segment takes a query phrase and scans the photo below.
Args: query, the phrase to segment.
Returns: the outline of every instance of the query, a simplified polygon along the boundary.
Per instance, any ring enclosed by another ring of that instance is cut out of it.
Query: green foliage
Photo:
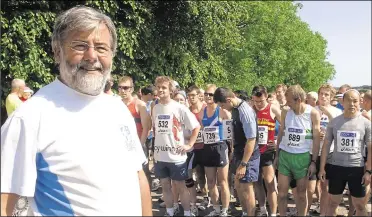
[[[58,73],[58,67],[54,62],[51,47],[51,37],[55,17],[61,12],[78,4],[90,6],[101,10],[113,19],[117,28],[118,38],[118,52],[114,59],[113,75],[115,79],[123,75],[132,75],[138,87],[153,82],[157,75],[169,75],[175,79],[185,88],[193,83],[202,86],[207,83],[228,86],[234,89],[244,89],[249,92],[254,85],[263,84],[270,89],[279,83],[294,84],[299,83],[307,90],[313,90],[334,76],[334,67],[327,61],[326,42],[319,33],[315,33],[295,14],[300,6],[291,2],[245,1],[126,1],[122,0],[100,1],[93,0],[79,1],[45,1],[12,0],[1,3],[1,60],[0,65],[2,85],[2,102],[10,89],[10,83],[13,78],[23,78],[32,89],[36,90],[54,80]]]

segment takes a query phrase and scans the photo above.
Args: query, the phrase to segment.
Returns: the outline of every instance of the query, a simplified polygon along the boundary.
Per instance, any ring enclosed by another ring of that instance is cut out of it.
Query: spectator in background
[[[112,89],[113,84],[114,84],[112,76],[110,75],[111,76],[107,79],[104,89],[104,93],[109,94],[107,95],[118,96],[118,95],[113,92]]]
[[[6,101],[6,108],[7,114],[9,117],[11,113],[16,110],[16,109],[22,102],[22,100],[20,98],[22,94],[23,90],[23,89],[25,86],[25,81],[21,79],[13,79],[11,85],[11,91],[9,95],[7,96]]]
[[[335,107],[336,107],[338,103],[338,99],[337,98],[333,98],[331,101],[331,105]]]
[[[180,91],[176,92],[173,99],[179,103],[180,103],[188,107],[186,98],[186,94],[185,91],[181,90],[178,90]]]
[[[306,100],[306,104],[311,105],[309,106],[315,107],[317,104],[318,98],[318,94],[316,92],[312,91],[308,93],[307,92]]]
[[[351,86],[347,84],[342,85],[339,89],[338,92],[339,93],[335,96],[339,99],[339,101],[336,107],[342,110],[342,111],[344,110],[343,103],[343,94],[350,89],[351,89]]]
[[[24,102],[28,99],[30,98],[33,93],[33,89],[32,91],[29,87],[25,87],[22,89],[22,93],[20,99],[23,103]]]
[[[149,112],[150,115],[151,106],[151,103],[154,101],[157,96],[157,91],[154,85],[149,85],[141,89],[142,96],[141,100],[142,99],[146,104],[147,111]]]
[[[360,102],[361,108],[363,111],[363,107],[364,97],[365,93],[364,92],[360,92]]]

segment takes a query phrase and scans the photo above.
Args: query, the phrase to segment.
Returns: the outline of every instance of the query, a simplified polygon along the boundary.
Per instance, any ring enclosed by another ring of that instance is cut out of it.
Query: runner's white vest
[[[312,127],[311,114],[312,108],[310,105],[306,105],[304,113],[300,115],[296,115],[291,108],[287,113],[285,121],[285,128],[283,137],[281,142],[279,148],[287,152],[292,153],[304,153],[309,152],[313,142],[312,131]]]

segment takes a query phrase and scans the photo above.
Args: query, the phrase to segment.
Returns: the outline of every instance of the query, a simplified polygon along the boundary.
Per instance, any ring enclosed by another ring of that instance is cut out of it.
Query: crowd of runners
[[[211,84],[206,85],[204,90],[194,85],[183,91],[177,82],[168,77],[162,76],[157,78],[154,84],[135,91],[133,81],[129,76],[125,76],[118,81],[118,93],[133,115],[145,153],[153,160],[153,170],[156,178],[151,181],[153,190],[157,190],[161,184],[163,196],[160,200],[166,209],[165,216],[173,216],[179,213],[179,199],[183,208],[185,216],[198,216],[198,209],[203,210],[212,205],[214,210],[207,216],[227,216],[231,197],[235,196],[242,207],[242,216],[255,216],[256,199],[259,205],[259,215],[266,216],[287,215],[288,189],[292,190],[296,204],[296,212],[291,215],[305,216],[314,213],[331,216],[336,215],[345,187],[351,196],[350,213],[359,216],[367,216],[366,206],[371,196],[370,192],[371,166],[367,159],[368,151],[371,146],[371,91],[361,94],[347,85],[340,86],[338,92],[329,84],[321,85],[317,91],[307,93],[298,85],[288,87],[283,84],[277,85],[274,92],[268,93],[266,86],[256,85],[249,94],[242,90],[233,90]],[[197,207],[197,192],[202,193],[204,198]],[[309,208],[314,202],[316,207],[313,211]],[[113,93],[108,87],[105,93]],[[149,165],[144,170],[149,174]],[[330,103],[337,99],[337,104]],[[312,201],[315,193],[316,200]]]
[[[13,207],[15,195],[29,198],[31,205],[31,215],[97,215],[146,216],[151,215],[150,187],[154,191],[161,187],[165,216],[199,216],[198,212],[212,206],[213,210],[208,216],[229,216],[230,199],[237,198],[234,206],[242,206],[242,216],[256,216],[256,200],[258,200],[260,216],[287,216],[288,191],[292,191],[296,206],[295,216],[308,216],[315,212],[323,216],[335,216],[345,189],[350,197],[350,215],[368,216],[366,206],[371,196],[371,89],[362,94],[348,85],[341,86],[337,91],[329,84],[322,84],[319,89],[308,93],[299,85],[278,84],[273,92],[267,91],[273,87],[258,85],[249,90],[236,90],[211,84],[200,87],[193,85],[183,90],[177,82],[168,76],[158,76],[152,84],[135,91],[135,83],[130,76],[121,77],[117,84],[117,90],[113,90],[114,82],[110,75],[113,54],[116,48],[117,39],[114,26],[110,18],[88,7],[75,7],[57,17],[52,39],[53,51],[60,70],[60,76],[52,83],[44,87],[12,112],[1,129],[1,183],[1,214],[9,214],[9,209]],[[198,193],[204,197],[200,202],[197,198]],[[309,210],[312,204],[316,204],[315,209]],[[180,214],[180,203],[184,210]]]

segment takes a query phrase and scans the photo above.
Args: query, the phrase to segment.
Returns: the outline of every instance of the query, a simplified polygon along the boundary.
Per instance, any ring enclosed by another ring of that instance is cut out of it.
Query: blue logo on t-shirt
[[[160,115],[159,114],[158,119],[170,119],[170,115]]]
[[[303,129],[289,128],[288,127],[288,132],[293,133],[291,132],[299,133],[303,133]]]

